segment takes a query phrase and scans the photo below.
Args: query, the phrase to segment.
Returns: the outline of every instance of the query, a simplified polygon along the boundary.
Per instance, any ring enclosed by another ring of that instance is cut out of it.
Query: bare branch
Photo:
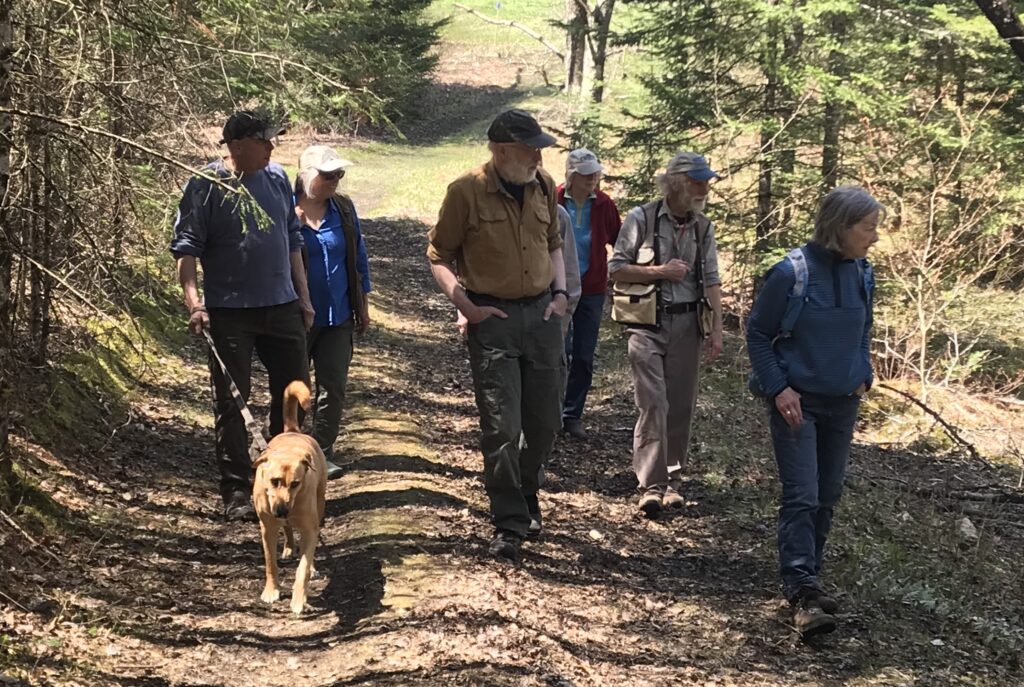
[[[486,23],[518,29],[527,35],[543,44],[546,48],[560,59],[564,61],[565,57],[563,52],[546,40],[544,37],[523,25],[511,20],[501,20],[486,16],[474,9],[468,7],[459,3],[454,3],[455,6],[464,11],[477,17]]]

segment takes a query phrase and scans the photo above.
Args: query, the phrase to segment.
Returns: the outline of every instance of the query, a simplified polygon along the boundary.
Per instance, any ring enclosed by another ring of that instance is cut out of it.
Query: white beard
[[[698,213],[703,213],[706,205],[706,199],[699,200],[695,200],[691,202],[691,210]]]

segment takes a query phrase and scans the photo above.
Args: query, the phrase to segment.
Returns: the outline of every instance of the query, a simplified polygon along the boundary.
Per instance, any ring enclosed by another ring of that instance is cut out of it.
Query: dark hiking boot
[[[829,633],[836,629],[836,621],[834,617],[823,609],[819,602],[820,594],[817,589],[805,588],[800,591],[791,603],[793,610],[793,623],[798,632],[806,639],[817,635]]]
[[[586,439],[587,435],[581,420],[574,418],[565,418],[563,421],[563,431],[572,437],[581,440]]]
[[[250,496],[243,492],[234,492],[225,500],[224,511],[226,519],[231,522],[240,521],[257,521],[256,514],[251,502]]]
[[[527,538],[531,539],[535,539],[540,536],[542,529],[542,518],[537,495],[535,494],[525,497],[530,517],[530,522],[527,532]]]
[[[341,477],[345,470],[340,466],[328,460],[326,463],[326,475],[328,480],[333,480]]]
[[[662,496],[659,492],[651,491],[644,494],[640,497],[638,505],[640,511],[648,518],[656,518],[659,514],[662,508]]]
[[[502,558],[514,561],[518,557],[522,542],[522,538],[515,533],[504,530],[498,530],[490,543],[488,550],[489,554],[497,558]]]
[[[839,610],[840,605],[837,599],[827,595],[824,591],[817,590],[817,602],[821,609],[826,613],[832,615],[836,614]]]

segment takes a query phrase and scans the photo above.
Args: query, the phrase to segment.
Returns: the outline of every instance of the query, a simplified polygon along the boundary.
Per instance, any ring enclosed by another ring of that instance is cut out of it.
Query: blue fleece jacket
[[[791,336],[772,343],[778,333],[788,297],[796,279],[791,262],[784,259],[769,269],[748,321],[747,336],[748,354],[758,382],[769,398],[773,397],[789,386],[798,392],[832,396],[849,395],[863,383],[870,387],[873,379],[869,352],[872,317],[860,270],[855,260],[842,258],[814,241],[803,246],[809,273],[804,304]]]

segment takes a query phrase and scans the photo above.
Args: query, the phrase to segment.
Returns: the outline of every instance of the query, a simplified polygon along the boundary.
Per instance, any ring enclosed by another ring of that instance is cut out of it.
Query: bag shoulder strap
[[[642,246],[650,242],[655,255],[654,265],[661,265],[660,248],[658,238],[658,233],[660,213],[663,203],[663,198],[657,201],[652,201],[641,206],[644,218],[643,224],[638,232],[636,244],[634,252],[634,260]]]
[[[778,338],[789,338],[798,319],[806,299],[806,293],[809,277],[807,262],[802,248],[795,248],[787,254],[786,259],[790,264],[794,272],[795,280],[787,298],[786,308],[781,321],[778,334]]]
[[[865,258],[861,258],[856,261],[861,278],[865,299],[869,312],[873,305],[873,297],[875,286],[872,265]]]
[[[356,214],[353,202],[350,197],[342,193],[335,193],[334,200],[342,216],[342,224],[346,247],[346,265],[349,303],[354,318],[357,318],[362,310],[362,301],[365,296],[362,291],[362,283],[358,271],[358,242]]]

